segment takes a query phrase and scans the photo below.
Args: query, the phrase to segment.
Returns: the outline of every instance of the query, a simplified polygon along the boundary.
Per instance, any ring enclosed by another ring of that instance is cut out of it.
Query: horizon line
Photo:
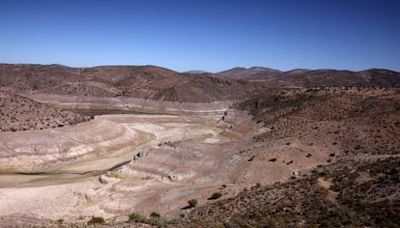
[[[205,73],[216,74],[226,71],[232,70],[238,68],[242,68],[248,70],[254,68],[261,68],[279,71],[283,73],[292,71],[297,70],[301,70],[314,71],[323,70],[346,71],[355,73],[360,72],[374,70],[382,70],[395,72],[400,74],[400,70],[393,69],[381,67],[373,67],[356,70],[345,68],[301,68],[303,67],[297,68],[292,68],[289,70],[282,70],[278,68],[274,68],[266,66],[257,65],[249,66],[238,66],[230,67],[226,69],[218,71],[208,71],[200,69],[195,69],[197,68],[186,70],[180,71],[176,70],[171,67],[167,67],[162,65],[150,64],[109,64],[79,65],[81,66],[56,63],[38,63],[16,62],[0,62],[0,65],[29,65],[52,66],[61,66],[69,68],[85,68],[108,67],[156,67],[161,68],[179,73],[187,73],[193,71],[200,71]]]

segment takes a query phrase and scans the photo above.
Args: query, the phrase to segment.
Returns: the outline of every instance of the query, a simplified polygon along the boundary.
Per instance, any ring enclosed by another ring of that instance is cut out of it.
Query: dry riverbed
[[[137,114],[97,116],[94,121],[57,131],[58,135],[69,134],[82,143],[84,132],[90,135],[89,140],[93,150],[88,150],[87,154],[72,159],[56,160],[61,157],[56,154],[51,156],[47,155],[43,166],[32,166],[35,172],[28,175],[15,172],[3,172],[0,176],[0,217],[18,214],[56,220],[76,221],[84,223],[93,215],[104,217],[108,219],[125,220],[127,215],[133,212],[147,215],[155,211],[170,219],[186,213],[187,200],[194,198],[201,204],[208,203],[207,198],[214,192],[221,192],[223,198],[234,195],[245,187],[249,187],[258,182],[266,184],[286,180],[299,170],[312,168],[319,164],[323,164],[328,156],[328,152],[316,149],[308,149],[298,141],[289,147],[278,141],[269,147],[254,145],[253,136],[258,133],[259,126],[243,113],[230,111],[222,122],[221,115],[141,115]],[[312,158],[289,166],[282,162],[271,162],[269,156],[281,159],[303,157],[303,151],[314,154]],[[109,144],[101,144],[101,137],[107,137],[109,132],[128,141],[117,141],[118,146],[113,146],[114,139],[108,138]],[[266,157],[261,160],[243,156],[242,151],[250,149]],[[88,133],[95,122],[104,124],[108,128]],[[33,155],[32,159],[44,159]],[[107,149],[102,148],[98,145],[106,145]],[[118,127],[117,133],[112,126]],[[22,167],[23,163],[18,163],[18,167]],[[47,132],[45,138],[52,133]],[[24,172],[30,172],[27,167]],[[77,132],[75,136],[70,132]],[[5,143],[11,151],[10,145]],[[16,160],[18,156],[14,154]]]

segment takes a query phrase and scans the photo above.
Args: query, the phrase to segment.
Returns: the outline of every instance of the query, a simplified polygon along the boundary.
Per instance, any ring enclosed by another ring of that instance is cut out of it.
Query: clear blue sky
[[[400,71],[400,0],[291,0],[261,1],[245,0],[241,1],[195,0],[147,0],[137,1],[111,0],[107,1],[95,0],[25,0],[0,0],[0,63],[56,63],[73,66],[114,65],[128,64],[137,65],[149,64],[163,66],[180,71],[200,69],[210,71],[218,71],[237,66],[263,66],[286,70],[296,68],[333,68],[357,70],[376,67]]]

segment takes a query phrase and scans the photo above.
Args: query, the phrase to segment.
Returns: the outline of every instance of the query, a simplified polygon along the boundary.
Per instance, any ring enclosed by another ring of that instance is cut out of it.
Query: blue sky
[[[372,68],[385,68],[400,71],[400,1],[380,0],[290,0],[262,1],[248,0],[238,1],[184,0],[180,1],[166,0],[147,0],[137,1],[111,0],[107,1],[95,0],[78,1],[44,0],[27,1],[15,0],[0,0],[0,63],[35,63],[48,64],[55,63],[74,66],[115,65],[142,65],[147,64],[158,65],[180,71],[195,70],[218,71],[237,66],[263,66],[285,70],[296,68],[331,68],[357,70]]]

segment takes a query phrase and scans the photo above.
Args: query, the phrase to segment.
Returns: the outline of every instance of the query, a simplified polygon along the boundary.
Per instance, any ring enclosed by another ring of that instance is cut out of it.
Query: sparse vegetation
[[[62,127],[75,124],[89,120],[89,117],[85,117],[78,114],[66,111],[61,111],[56,108],[46,104],[39,103],[27,98],[18,95],[0,91],[0,102],[1,106],[0,115],[0,131],[9,131],[13,132],[31,130],[39,130],[51,128]]]
[[[93,216],[92,217],[87,223],[88,225],[93,224],[101,224],[105,223],[105,219],[103,217],[99,217]]]
[[[156,212],[152,212],[148,218],[137,213],[131,213],[129,216],[129,221],[132,222],[146,224],[153,225],[151,226],[163,227],[167,226],[168,222],[165,218],[163,218],[160,214]]]
[[[397,176],[400,171],[400,158],[391,158],[383,161],[377,161],[365,163],[361,162],[354,163],[350,162],[342,162],[319,168],[308,176],[284,183],[252,189],[241,193],[232,199],[221,200],[218,204],[211,204],[194,210],[184,220],[184,225],[187,220],[191,225],[198,224],[205,226],[212,226],[221,222],[232,227],[248,227],[283,226],[294,227],[302,224],[308,227],[366,227],[395,227],[400,226],[395,208],[400,204],[395,196],[400,188]],[[322,175],[333,182],[333,187],[329,189],[318,185],[317,179]],[[374,181],[358,182],[359,174],[367,171]],[[334,203],[328,197],[333,191],[337,196]],[[278,192],[280,196],[278,201],[273,199]],[[206,213],[210,211],[214,213]]]
[[[160,216],[158,217],[150,217],[147,221],[146,223],[154,226],[161,227],[166,227],[168,223],[168,221],[162,217]]]
[[[146,218],[143,216],[139,214],[135,213],[131,213],[129,216],[129,221],[134,222],[140,223],[144,223],[146,222]]]
[[[161,217],[159,213],[155,212],[152,212],[150,215],[150,217]]]

